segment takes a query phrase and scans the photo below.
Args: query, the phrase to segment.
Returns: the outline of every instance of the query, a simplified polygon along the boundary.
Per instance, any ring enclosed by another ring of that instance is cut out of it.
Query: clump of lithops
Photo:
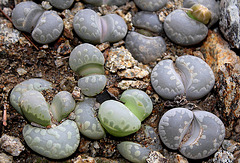
[[[166,44],[164,40],[161,36],[151,37],[146,36],[142,34],[135,32],[129,32],[127,36],[125,42],[126,47],[135,59],[145,64],[147,64],[151,62],[156,61],[157,58],[161,57],[166,50]]]
[[[141,125],[141,121],[142,121],[151,114],[153,106],[152,102],[149,96],[144,92],[140,90],[134,89],[131,89],[124,91],[120,99],[123,103],[113,100],[108,100],[102,103],[99,108],[98,117],[102,125],[106,130],[108,133],[114,136],[119,137],[123,137],[131,134],[134,133],[140,129]]]
[[[106,5],[114,5],[119,6],[124,4],[128,1],[126,0],[84,0],[84,2],[97,6]]]
[[[106,76],[104,74],[104,61],[105,63],[104,57],[100,50],[98,49],[94,46],[90,44],[86,43],[79,45],[73,49],[70,55],[69,62],[69,64],[72,70],[76,72],[79,75],[83,77],[78,80],[78,85],[81,89],[83,94],[87,96],[94,96],[100,93],[104,88],[106,84],[107,80]]]
[[[72,3],[73,5],[74,0],[46,0],[49,1],[51,5],[58,9],[59,9],[63,10],[68,8],[71,7]]]
[[[195,110],[191,111],[185,108],[173,108],[165,113],[160,120],[159,125],[159,134],[162,141],[167,147],[174,150],[178,150],[186,157],[192,159],[201,159],[207,157],[216,152],[222,143],[224,139],[225,135],[225,128],[223,122],[215,115],[209,112],[200,110]]]
[[[156,11],[162,8],[167,4],[167,0],[134,0],[135,4],[142,10],[147,11]]]
[[[28,124],[23,129],[23,135],[24,139],[29,147],[33,150],[41,155],[54,159],[60,159],[65,158],[69,156],[75,152],[78,146],[80,139],[79,131],[77,125],[74,121],[68,120],[64,121],[59,125],[46,130],[46,127],[54,124],[51,120],[58,122],[62,121],[65,118],[74,110],[75,106],[75,101],[70,93],[66,91],[62,91],[57,94],[53,99],[52,103],[50,104],[47,102],[41,92],[43,90],[51,89],[51,83],[45,80],[41,79],[31,79],[24,81],[15,86],[10,95],[10,102],[12,106],[30,122],[37,124],[38,128]]]
[[[194,100],[199,99],[203,97],[209,93],[213,87],[215,82],[215,78],[212,70],[208,64],[200,58],[194,56],[188,55],[178,57],[174,63],[172,60],[168,59],[160,61],[154,68],[151,75],[151,82],[154,89],[162,98],[172,100],[177,96],[181,95],[185,95],[188,100]]]
[[[122,156],[126,159],[134,163],[145,163],[148,156],[151,151],[151,150],[137,143],[136,143],[129,141],[124,141],[117,145],[117,148]]]
[[[139,12],[137,12],[136,15],[133,16],[132,22],[134,27],[145,29],[156,33],[160,33],[162,30],[162,24],[159,19],[157,15],[158,14],[152,13],[154,12],[141,11]]]
[[[25,1],[27,2],[22,2],[17,5],[16,6],[13,10],[12,15],[12,19],[14,26],[18,29],[22,31],[28,32],[32,32],[32,36],[35,41],[39,43],[44,44],[50,43],[56,40],[61,34],[63,30],[63,21],[61,17],[54,11],[44,11],[42,7],[41,7],[37,4],[31,1]]]
[[[216,23],[218,21],[220,13],[219,2],[218,2],[215,0],[201,1],[203,0],[184,0],[183,3],[183,7],[186,8],[190,8],[190,10],[188,12],[190,11],[190,14],[195,12],[198,13],[196,16],[193,16],[197,19],[200,19],[201,22],[201,19],[208,19],[209,22],[204,24],[207,24],[208,26],[209,27]]]
[[[124,38],[127,32],[127,26],[123,18],[116,14],[109,14],[104,16],[100,16],[94,11],[90,9],[85,9],[78,11],[76,15],[74,16],[73,25],[75,31],[80,38],[86,42],[93,43],[91,44],[96,44],[106,42],[115,42],[119,41]]]
[[[82,134],[87,137],[91,139],[100,139],[104,137],[105,136],[105,132],[104,129],[99,121],[96,116],[96,112],[99,107],[96,105],[98,105],[95,98],[88,98],[83,101],[84,102],[80,102],[76,105],[75,112],[76,117],[75,121],[77,124],[81,133]]]

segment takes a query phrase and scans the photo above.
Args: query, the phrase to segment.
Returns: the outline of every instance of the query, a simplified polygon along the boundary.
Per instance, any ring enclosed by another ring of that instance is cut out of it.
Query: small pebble
[[[19,156],[21,152],[25,150],[25,149],[21,142],[19,138],[11,136],[4,134],[0,139],[0,144],[2,149],[3,149],[7,152],[11,154],[13,156]]]
[[[160,152],[156,151],[151,151],[147,159],[146,160],[147,163],[167,163],[168,161]]]
[[[8,156],[8,155],[4,153],[0,153],[0,163],[12,163],[13,161],[13,156]]]
[[[84,96],[81,91],[81,88],[80,88],[76,86],[75,86],[72,93],[73,98],[77,101],[84,101]]]
[[[28,72],[26,70],[22,68],[18,68],[17,71],[17,73],[21,76],[26,74]]]
[[[214,154],[213,163],[232,163],[234,161],[234,157],[232,153],[224,150],[220,150]]]
[[[41,6],[42,4],[42,6],[45,10],[49,10],[52,9],[52,8],[51,4],[47,1],[42,1]]]
[[[76,158],[72,159],[72,162],[75,163],[86,163],[84,162],[89,163],[96,163],[96,161],[93,157],[87,156],[82,156],[80,155]]]
[[[122,88],[120,89],[125,90],[131,88],[142,89],[146,89],[149,85],[150,84],[143,81],[137,80],[138,81],[132,80],[122,80],[122,81],[118,83],[117,87]]]

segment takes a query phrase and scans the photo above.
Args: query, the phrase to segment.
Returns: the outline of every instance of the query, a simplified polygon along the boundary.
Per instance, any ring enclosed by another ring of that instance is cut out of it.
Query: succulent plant
[[[213,72],[208,64],[201,59],[194,56],[186,55],[177,58],[174,66],[173,61],[168,59],[160,61],[154,68],[151,75],[151,82],[154,89],[162,98],[167,99],[173,100],[177,95],[186,95],[188,100],[194,100],[199,99],[206,95],[213,87],[215,82],[215,78]]]
[[[200,4],[196,4],[194,5],[190,8],[191,9],[187,11],[188,16],[190,16],[190,17],[203,23],[204,24],[208,24],[211,19],[211,11],[206,7]]]
[[[148,62],[156,61],[156,59],[162,56],[162,55],[166,50],[166,45],[164,40],[161,36],[153,37],[148,37],[143,35],[136,32],[129,32],[127,36],[125,42],[126,48],[128,49],[135,59],[145,64],[150,63]]]
[[[38,20],[36,26],[32,32],[32,38],[39,43],[43,44],[47,44],[52,42],[56,40],[61,34],[63,30],[63,21],[61,17],[54,11],[45,11]]]
[[[33,39],[39,43],[44,44],[50,43],[54,41],[59,37],[62,32],[63,28],[63,21],[59,15],[54,11],[45,11],[45,13],[42,7],[41,7],[37,4],[31,1],[25,1],[27,2],[22,2],[17,5],[16,6],[13,10],[12,15],[12,19],[14,26],[18,29],[29,33],[32,32],[32,35]]]
[[[107,131],[110,134],[117,137],[123,137],[131,134],[139,130],[141,126],[141,122],[125,105],[117,101],[112,100],[108,100],[104,102],[100,105],[100,106],[98,114],[98,117],[102,125]]]
[[[145,163],[146,161],[146,159],[151,151],[151,150],[147,148],[140,145],[140,144],[129,141],[124,141],[117,145],[117,148],[122,156],[126,159],[134,163]]]
[[[139,11],[141,12],[137,12],[136,15],[134,15],[132,20],[133,26],[144,29],[146,29],[153,32],[159,33],[163,30],[162,28],[162,24],[159,19],[158,17],[155,13],[144,11]]]
[[[24,116],[28,119],[29,122],[34,122],[43,126],[46,126],[51,125],[51,117],[49,111],[49,106],[42,94],[39,92],[34,90],[30,90],[25,92],[21,95],[20,102],[20,107],[22,111]]]
[[[70,93],[66,91],[62,91],[55,95],[55,96],[52,101],[50,106],[50,110],[52,114],[54,119],[55,119],[59,122],[63,119],[67,117],[75,108],[75,101]]]
[[[135,4],[142,10],[147,11],[156,11],[162,8],[167,4],[167,0],[134,0]]]
[[[67,157],[73,154],[76,150],[79,144],[80,140],[80,136],[78,128],[75,122],[70,120],[67,120],[58,126],[48,129],[41,129],[43,128],[34,127],[28,124],[23,128],[23,136],[28,146],[34,151],[46,157],[53,159],[62,159]]]
[[[104,62],[104,57],[100,50],[98,49],[94,46],[90,44],[86,43],[79,45],[73,49],[70,55],[69,62],[69,64],[72,70],[76,72],[78,74],[82,76],[84,76],[92,74],[104,74],[104,66],[103,68]]]
[[[127,26],[124,20],[119,15],[115,14],[109,14],[104,16],[100,16],[94,11],[90,9],[85,9],[78,11],[74,18],[73,25],[74,29],[78,36],[86,42],[93,43],[91,44],[96,44],[106,42],[115,42],[119,41],[124,38],[127,32]]]
[[[194,45],[199,43],[207,36],[208,30],[207,26],[200,22],[189,17],[183,10],[179,9],[177,9],[170,13],[166,18],[164,22],[164,30],[169,39],[175,43],[180,45],[185,46]]]
[[[63,10],[68,8],[71,7],[72,3],[73,5],[74,0],[46,0],[48,1],[52,4],[51,5],[55,7],[55,8],[62,9]]]
[[[192,159],[201,159],[209,156],[215,152],[220,146],[224,139],[225,135],[225,128],[223,123],[218,117],[211,113],[206,111],[195,110],[191,111],[185,108],[173,108],[166,112],[162,117],[159,123],[159,134],[162,141],[167,147],[174,150],[178,149],[186,157]],[[186,134],[190,134],[187,140],[184,140]]]
[[[29,79],[15,86],[10,95],[10,102],[15,109],[26,118],[29,122],[33,122],[38,125],[45,126],[53,125],[52,118],[60,122],[62,120],[68,116],[75,108],[75,102],[73,98],[69,92],[64,91],[60,92],[54,97],[51,105],[46,102],[44,96],[39,92],[51,88],[51,83],[45,80],[41,79]],[[36,152],[44,156],[54,159],[60,159],[65,158],[69,156],[74,153],[78,146],[80,139],[79,131],[76,123],[70,120],[66,120],[58,126],[47,129],[36,127],[29,125],[24,126],[23,133],[24,139],[30,148]]]
[[[108,5],[115,5],[119,6],[124,4],[128,1],[126,0],[84,0],[84,2],[95,5],[95,6]]]
[[[23,93],[30,90],[35,90],[40,92],[41,91],[45,90],[50,89],[52,88],[51,83],[43,79],[33,78],[35,79],[32,79],[26,80],[16,85],[11,92],[10,97],[10,102],[11,104],[18,112],[19,113],[23,115],[22,111],[20,107],[20,99]]]
[[[88,96],[94,96],[101,92],[104,88],[106,84],[107,80],[105,75],[103,75],[104,73],[104,57],[100,50],[98,49],[94,46],[90,44],[86,43],[84,43],[74,48],[70,55],[69,62],[69,64],[72,70],[83,77],[84,78],[80,78],[78,82],[78,86],[82,89],[83,94],[87,95]]]
[[[145,92],[135,89],[131,89],[125,91],[120,99],[121,100],[126,104],[124,105],[123,103],[116,101],[112,100],[108,100],[102,103],[99,108],[98,117],[103,127],[112,135],[118,137],[123,137],[131,134],[139,130],[141,126],[141,121],[145,119],[152,111],[152,102],[148,96]]]
[[[104,88],[107,82],[107,79],[105,75],[99,75],[95,74],[95,75],[86,76],[79,79],[78,82],[78,87],[80,87],[83,94],[87,96],[95,96],[101,92]]]
[[[186,8],[190,8],[195,5],[198,4],[202,4],[200,5],[204,6],[210,10],[211,14],[211,18],[209,24],[208,22],[208,27],[210,27],[218,21],[220,15],[220,11],[219,2],[218,2],[215,0],[209,0],[205,1],[201,0],[184,0],[183,3],[183,7]]]
[[[44,12],[43,8],[39,5],[31,1],[25,1],[27,2],[22,2],[16,5],[12,12],[12,21],[15,27],[20,30],[23,31],[30,33],[32,30],[36,25],[38,20],[43,13]]]
[[[124,91],[121,96],[120,101],[122,101],[127,108],[141,121],[142,121],[150,115],[152,111],[153,107],[152,102],[150,98],[145,92],[134,89],[130,89],[125,91]]]
[[[96,103],[97,103],[95,98],[87,98],[89,99],[85,99],[83,102],[79,102],[76,106],[75,111],[76,117],[75,121],[81,133],[82,134],[87,137],[91,139],[100,139],[104,137],[105,136],[105,132],[103,126],[102,128],[101,124],[95,115],[96,110],[93,108],[96,108]]]

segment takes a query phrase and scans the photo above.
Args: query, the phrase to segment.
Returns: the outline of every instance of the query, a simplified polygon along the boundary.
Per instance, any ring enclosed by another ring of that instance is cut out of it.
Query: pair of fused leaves
[[[173,108],[165,113],[162,117],[159,123],[159,134],[162,141],[167,147],[174,150],[178,149],[182,154],[188,158],[193,159],[201,159],[209,156],[215,152],[220,146],[224,139],[225,135],[225,128],[223,122],[215,115],[211,113],[206,111],[196,110],[191,111],[185,108]],[[189,135],[187,140],[184,140],[187,134]]]
[[[95,44],[106,42],[115,42],[119,41],[124,38],[127,32],[127,26],[123,18],[116,14],[110,14],[103,16],[99,16],[94,10],[88,9],[84,9],[79,11],[78,11],[74,18],[73,22],[73,26],[75,31],[79,37],[85,41],[90,43]]]
[[[134,89],[131,89],[124,91],[120,99],[123,103],[117,101],[111,100],[106,101],[101,104],[99,110],[98,117],[103,127],[112,135],[118,137],[123,137],[131,134],[139,130],[141,126],[141,121],[142,121],[151,114],[153,107],[152,102],[149,96],[144,92],[140,90]]]
[[[106,76],[104,74],[104,61],[105,63],[104,57],[100,50],[98,49],[94,46],[88,43],[84,43],[74,48],[70,55],[69,62],[69,64],[72,70],[76,72],[79,76],[84,76],[78,80],[78,85],[81,89],[84,95],[89,96],[94,96],[100,93],[104,88],[106,84],[107,80]]]
[[[58,15],[56,11],[44,11],[42,7],[34,2],[30,1],[25,1],[27,2],[22,2],[16,5],[17,6],[13,9],[12,16],[12,20],[15,27],[20,30],[25,32],[32,33],[32,38],[39,43],[44,44],[50,43],[54,41],[59,37],[62,32],[63,28],[63,22],[62,18]]]
[[[210,67],[206,62],[199,58],[194,56],[188,55],[184,55],[186,56],[181,56],[176,59],[175,63],[170,59],[160,61],[154,68],[151,75],[151,81],[152,85],[155,90],[162,98],[167,99],[173,100],[177,96],[182,95],[186,95],[188,100],[194,100],[199,99],[203,97],[210,92],[214,85],[215,81],[214,73]]]

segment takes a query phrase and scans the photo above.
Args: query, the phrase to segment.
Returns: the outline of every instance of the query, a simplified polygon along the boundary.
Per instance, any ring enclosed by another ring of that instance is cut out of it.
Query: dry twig
[[[7,126],[7,105],[8,104],[4,103],[3,117],[3,118],[2,122],[3,120],[3,125],[6,126]]]

